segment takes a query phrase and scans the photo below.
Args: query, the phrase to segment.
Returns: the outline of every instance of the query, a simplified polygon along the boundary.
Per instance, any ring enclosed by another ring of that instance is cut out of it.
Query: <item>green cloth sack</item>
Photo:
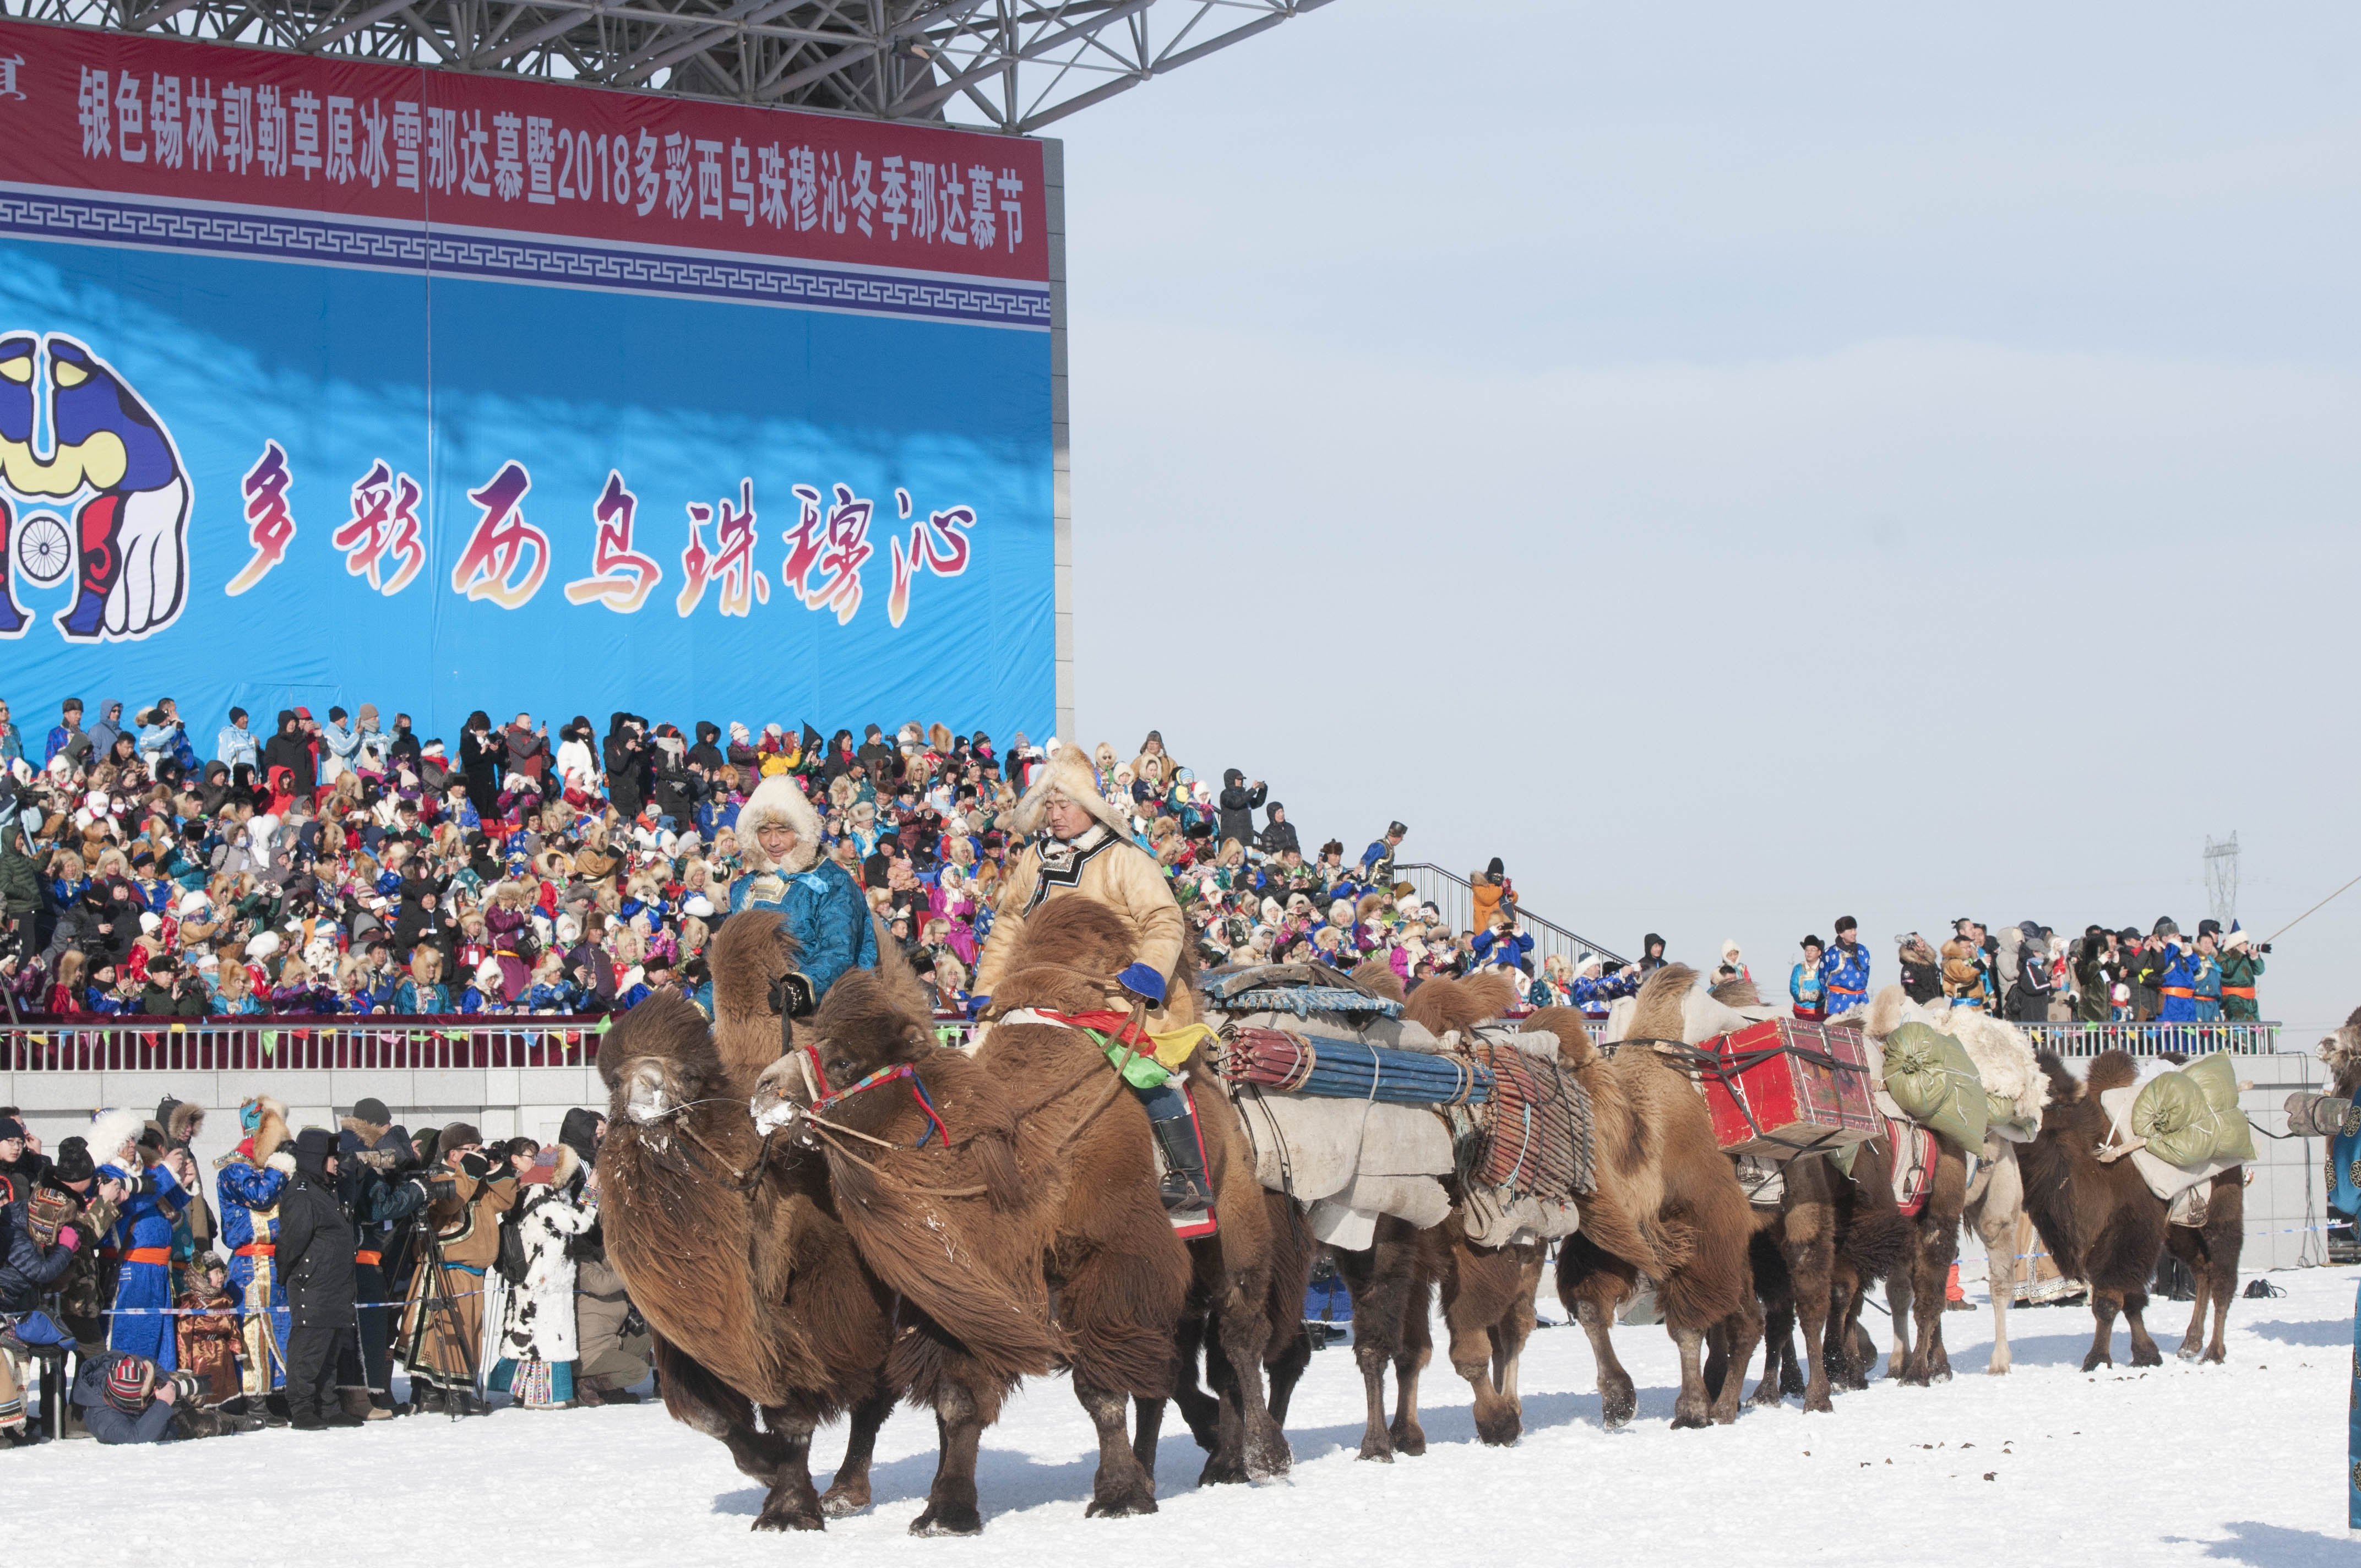
[[[2038,1130],[2038,1117],[2020,1117],[2014,1100],[1986,1091],[1985,1095],[1988,1131],[1998,1133],[2015,1142],[2030,1142]]]
[[[1915,1021],[1902,1025],[1888,1036],[1884,1045],[1883,1086],[1907,1116],[1972,1152],[1982,1149],[1988,1119],[1986,1094],[1975,1067],[1959,1041]]]
[[[2195,1169],[2218,1159],[2251,1160],[2257,1157],[2250,1126],[2238,1103],[2239,1090],[2234,1064],[2228,1055],[2217,1052],[2182,1069],[2166,1072],[2139,1089],[2130,1117],[2131,1129],[2158,1158],[2185,1169]]]

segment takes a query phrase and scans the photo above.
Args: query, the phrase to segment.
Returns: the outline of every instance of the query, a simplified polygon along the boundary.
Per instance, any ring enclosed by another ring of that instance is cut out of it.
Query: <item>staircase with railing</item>
[[[1396,877],[1411,882],[1421,900],[1435,905],[1444,924],[1455,933],[1473,928],[1473,885],[1467,879],[1428,862],[1396,863]],[[1517,905],[1518,921],[1535,940],[1532,961],[1537,973],[1546,957],[1562,952],[1576,970],[1595,956],[1610,970],[1629,961],[1608,948],[1534,913],[1521,903]]]

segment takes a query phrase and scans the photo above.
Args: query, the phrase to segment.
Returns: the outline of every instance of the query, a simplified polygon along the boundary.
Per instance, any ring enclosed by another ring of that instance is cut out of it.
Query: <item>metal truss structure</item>
[[[306,53],[538,77],[693,97],[1026,134],[1323,5],[1329,0],[0,0],[0,16],[109,30],[230,42]]]

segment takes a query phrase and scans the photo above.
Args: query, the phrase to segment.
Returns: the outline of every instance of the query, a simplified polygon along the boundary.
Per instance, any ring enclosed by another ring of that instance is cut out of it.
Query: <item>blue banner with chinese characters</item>
[[[36,738],[64,698],[176,701],[203,755],[225,708],[371,703],[450,739],[470,708],[552,719],[621,708],[678,721],[943,722],[1047,732],[1055,702],[1048,254],[1039,146],[1009,138],[187,43],[0,23],[0,693]]]

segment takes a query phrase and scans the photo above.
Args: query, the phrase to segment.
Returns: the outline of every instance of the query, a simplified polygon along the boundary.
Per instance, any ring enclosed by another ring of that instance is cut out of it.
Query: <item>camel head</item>
[[[902,1064],[918,1064],[939,1049],[928,1016],[888,966],[874,970],[850,969],[832,984],[817,1012],[798,1028],[794,1048],[763,1069],[755,1082],[749,1107],[758,1131],[766,1135],[795,1123],[800,1113],[861,1083],[872,1075]],[[829,1122],[865,1130],[863,1096],[857,1095],[827,1106]],[[814,1141],[807,1128],[802,1139],[807,1146]]]
[[[619,1017],[601,1041],[598,1063],[600,1075],[610,1090],[609,1123],[615,1126],[651,1124],[690,1102],[711,1097],[722,1076],[712,1036],[701,1013],[686,1000],[670,992],[658,992]]]

